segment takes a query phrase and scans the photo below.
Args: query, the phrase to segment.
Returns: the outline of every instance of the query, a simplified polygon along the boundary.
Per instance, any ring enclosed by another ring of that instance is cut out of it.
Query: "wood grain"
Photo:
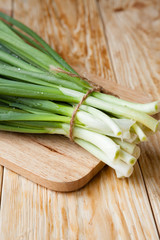
[[[160,99],[160,70],[159,72],[160,63],[160,1],[127,1],[124,6],[123,1],[119,1],[119,7],[115,6],[115,1],[106,1],[100,0],[100,7],[102,14],[104,26],[108,41],[112,60],[117,81],[118,82],[135,90],[142,89],[148,96],[148,94],[152,95],[153,99]],[[158,134],[151,138],[149,142],[142,144],[142,153],[139,161],[150,201],[159,232],[160,232],[160,193],[159,189],[160,183],[160,167],[159,160],[160,152],[159,147],[160,135]],[[106,14],[106,10],[110,12],[110,14]]]
[[[0,230],[2,240],[33,239],[99,239],[154,239],[159,239],[156,227],[150,206],[144,182],[138,163],[133,175],[130,179],[118,180],[112,170],[108,168],[104,168],[87,186],[79,191],[72,193],[56,193],[45,189],[6,169],[4,173],[1,215],[1,226]],[[72,65],[76,64],[78,68],[86,68],[87,72],[99,75],[107,80],[118,81],[114,76],[114,70],[111,65],[113,58],[110,60],[106,38],[104,34],[102,21],[99,13],[98,2],[86,0],[72,1],[65,0],[57,1],[42,1],[34,0],[21,1],[16,0],[14,3],[14,13],[15,17],[32,27],[54,46]],[[125,74],[118,83],[129,87],[128,79]],[[117,13],[120,13],[122,1],[115,1],[116,5]],[[110,14],[107,10],[105,15],[112,14],[112,8]],[[36,6],[36,11],[32,6]]]

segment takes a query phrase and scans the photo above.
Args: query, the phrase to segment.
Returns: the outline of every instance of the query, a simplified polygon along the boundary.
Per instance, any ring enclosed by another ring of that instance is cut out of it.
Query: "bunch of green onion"
[[[71,118],[75,108],[85,94],[92,88],[88,82],[84,80],[42,39],[34,32],[26,26],[14,19],[0,12],[0,42],[0,130],[24,133],[36,133],[61,134],[69,137],[70,125]],[[150,115],[160,112],[159,101],[143,104],[128,102],[113,96],[98,92],[92,92],[87,98],[80,107],[76,115],[73,133],[74,141],[92,154],[115,170],[118,177],[129,177],[133,171],[133,167],[140,155],[140,149],[136,144],[142,141],[146,141],[148,135],[157,131],[159,127],[159,122]],[[58,72],[56,69],[64,70]]]

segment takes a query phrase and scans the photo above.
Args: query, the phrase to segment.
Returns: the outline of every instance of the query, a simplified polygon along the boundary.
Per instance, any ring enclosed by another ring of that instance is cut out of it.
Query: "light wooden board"
[[[45,189],[6,169],[4,170],[2,200],[1,209],[1,238],[6,240],[11,239],[96,239],[126,239],[159,239],[153,214],[150,203],[152,201],[153,191],[149,192],[150,202],[145,187],[146,179],[142,177],[142,172],[137,164],[135,171],[132,177],[127,180],[117,180],[114,173],[110,168],[105,168],[84,188],[77,192],[64,194],[60,193],[56,193]],[[103,31],[103,26],[99,8],[98,2],[94,1],[68,1],[64,0],[51,2],[51,1],[20,1],[14,1],[14,13],[16,17],[34,28],[51,43],[55,42],[54,46],[64,57],[69,58],[70,64],[77,63],[78,68],[85,68],[87,72],[100,75],[116,82],[117,80],[114,76],[114,64],[112,65],[110,60],[108,49],[111,51]],[[125,86],[128,79],[125,74],[119,83]],[[119,10],[122,4],[121,1],[114,1],[118,6]],[[62,45],[57,41],[61,37]],[[36,7],[36,12],[32,6],[34,3]],[[39,19],[41,19],[42,24],[38,24]],[[156,181],[152,175],[152,182]],[[157,183],[153,183],[156,190]],[[148,154],[143,158],[149,158]],[[122,58],[124,62],[125,63],[126,59]]]

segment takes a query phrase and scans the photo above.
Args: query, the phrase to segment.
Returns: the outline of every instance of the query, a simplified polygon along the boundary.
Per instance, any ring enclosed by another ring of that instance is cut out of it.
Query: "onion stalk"
[[[61,134],[70,137],[70,124],[75,108],[88,91],[92,88],[91,84],[79,76],[77,72],[71,67],[41,38],[29,28],[18,21],[0,12],[0,42],[0,130],[24,133],[35,133],[40,134],[44,133],[51,134]],[[129,102],[110,95],[94,91],[83,102],[77,112],[74,121],[73,138],[75,142],[115,170],[118,177],[129,177],[133,171],[133,167],[140,155],[140,148],[133,142],[147,140],[148,132],[155,133],[159,128],[159,121],[150,116],[160,111],[160,101],[155,101],[150,103],[144,104]]]

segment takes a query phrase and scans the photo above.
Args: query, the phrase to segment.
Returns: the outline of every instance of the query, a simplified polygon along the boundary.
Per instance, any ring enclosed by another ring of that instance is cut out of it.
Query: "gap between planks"
[[[0,166],[0,211],[1,209],[1,203],[3,191],[3,187],[4,173],[4,167],[2,166]],[[12,18],[14,15],[13,11],[14,7],[14,0],[11,0],[10,7],[11,7],[9,11],[11,13],[9,14]],[[6,4],[8,7],[7,3]]]
[[[99,1],[96,1],[97,5],[97,7],[99,14],[102,24],[104,35],[109,56],[112,69],[114,78],[115,78],[116,82],[118,82],[117,79],[114,66],[113,64],[113,60],[111,54],[109,46],[109,44],[105,29],[105,25],[101,10],[99,3]],[[143,173],[142,169],[138,161],[138,166],[140,170],[141,175],[142,177],[144,186],[148,200],[148,204],[149,203],[153,218],[157,232],[159,238],[160,240],[160,234],[156,220],[154,212],[152,206],[151,201],[147,187]]]
[[[3,185],[3,179],[4,171],[4,167],[2,166],[0,166],[0,210],[1,208],[1,201],[2,197]]]

